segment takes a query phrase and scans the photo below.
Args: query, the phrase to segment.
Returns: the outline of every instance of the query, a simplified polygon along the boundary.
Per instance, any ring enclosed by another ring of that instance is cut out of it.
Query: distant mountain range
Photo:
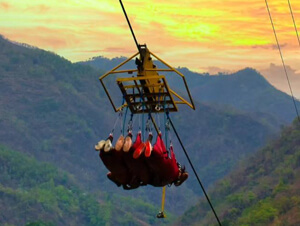
[[[113,111],[99,83],[98,78],[107,69],[96,69],[90,66],[79,63],[74,64],[50,52],[14,43],[0,37],[0,127],[0,143],[12,149],[33,157],[40,161],[49,162],[57,167],[74,175],[74,180],[87,192],[105,191],[109,196],[117,194],[121,197],[131,197],[138,198],[156,205],[159,210],[161,189],[148,187],[128,192],[119,189],[106,178],[106,170],[98,158],[97,153],[93,151],[95,143],[107,137],[112,128],[117,116]],[[206,186],[210,185],[227,174],[237,165],[239,161],[263,146],[268,140],[276,135],[280,125],[290,121],[281,119],[279,113],[273,114],[266,110],[253,112],[231,106],[219,104],[212,102],[198,102],[201,97],[197,97],[197,85],[190,84],[193,75],[186,75],[196,101],[197,111],[192,111],[184,108],[177,114],[171,115],[176,126],[199,174]],[[201,192],[196,183],[194,175],[190,174],[189,180],[179,188],[168,188],[168,196],[166,206],[167,211],[178,214],[196,202],[197,198]],[[269,97],[275,101],[270,104],[265,104],[270,110],[272,105],[289,106],[288,96],[270,87],[274,90]],[[180,162],[186,165],[189,172],[191,171],[179,146],[174,139],[175,152]],[[245,81],[243,90],[251,90]],[[237,84],[238,77],[242,75],[237,74],[233,80]],[[256,73],[255,71],[247,69],[244,73]],[[204,79],[212,76],[194,75]],[[267,82],[263,87],[258,84],[262,89],[270,86]],[[279,109],[288,112],[292,115],[292,110],[286,109]],[[224,79],[228,78],[216,76],[212,79]],[[112,61],[105,59],[107,65]],[[250,81],[252,76],[246,76]],[[118,61],[110,63],[115,65]],[[263,91],[253,90],[258,93]],[[266,81],[258,78],[258,81]],[[250,100],[244,100],[245,104]]]
[[[238,168],[216,184],[209,195],[223,225],[229,226],[240,225],[300,225],[300,151],[300,125],[298,120],[295,120],[292,126],[285,128],[278,139],[272,142],[248,159],[240,163]],[[216,221],[206,201],[202,200],[195,206],[185,212],[177,223],[179,225],[217,225]]]

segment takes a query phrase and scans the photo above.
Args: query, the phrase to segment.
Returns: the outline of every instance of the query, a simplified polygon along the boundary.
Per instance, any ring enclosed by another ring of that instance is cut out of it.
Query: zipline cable
[[[130,22],[128,17],[124,6],[121,0],[119,0],[120,3],[125,16],[130,29],[134,40],[136,45],[139,52],[141,52],[140,49],[140,47],[137,40],[133,30]]]
[[[169,116],[168,112],[167,115],[167,116],[175,134],[185,154],[192,169],[195,175],[202,190],[213,212],[215,217],[218,222],[219,225],[222,226],[222,225],[213,206],[211,202],[199,177],[194,167],[186,150],[180,138],[178,133],[177,132],[171,119]]]
[[[289,7],[293,22],[294,26],[298,41],[299,46],[300,48],[300,38],[299,37],[297,28],[293,12],[291,5],[289,0],[288,1],[288,3]]]
[[[297,116],[299,122],[300,124],[300,120],[298,111],[295,100],[291,86],[290,82],[286,68],[286,66],[283,57],[282,53],[277,36],[273,21],[270,11],[269,6],[267,0],[265,0],[266,5],[270,20],[273,30],[274,34],[277,44],[278,49],[280,54],[281,59],[284,69],[287,81],[288,81],[288,83],[290,91],[294,105]]]

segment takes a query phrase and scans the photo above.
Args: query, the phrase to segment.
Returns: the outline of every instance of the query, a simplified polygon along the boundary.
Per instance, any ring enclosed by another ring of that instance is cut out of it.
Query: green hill
[[[154,207],[139,200],[135,200],[128,198],[123,198],[116,195],[111,197],[102,191],[94,194],[87,194],[75,181],[73,176],[66,172],[58,169],[49,163],[38,162],[33,158],[29,157],[22,153],[14,151],[3,146],[0,146],[0,225],[22,225],[39,222],[41,225],[43,221],[47,225],[146,225],[159,222],[154,217],[157,211]],[[164,223],[168,222],[167,219]]]
[[[78,64],[74,64],[52,53],[8,41],[0,37],[0,112],[0,143],[21,152],[26,153],[34,157],[39,161],[46,161],[72,174],[77,182],[86,192],[95,192],[100,188],[110,195],[117,194],[123,197],[136,197],[153,204],[159,209],[161,196],[161,188],[146,187],[133,191],[124,191],[118,188],[106,178],[106,170],[94,150],[94,144],[100,140],[107,137],[113,126],[116,117],[99,83],[98,78],[103,72],[96,70],[89,66]],[[265,144],[269,137],[274,135],[274,127],[251,116],[228,109],[223,109],[205,104],[197,104],[197,111],[182,109],[180,113],[171,115],[201,177],[206,185],[210,184],[227,174],[237,163],[241,159]],[[169,187],[166,205],[168,211],[179,214],[195,202],[198,196],[199,190],[195,183],[195,179],[191,173],[190,179],[180,188]],[[180,162],[188,165],[177,143],[174,143],[175,151]]]
[[[218,104],[222,106],[228,105],[240,110],[254,114],[257,116],[264,114],[263,118],[270,121],[271,124],[277,123],[278,125],[291,123],[296,116],[295,110],[293,104],[292,99],[289,95],[278,90],[274,87],[260,74],[255,70],[250,68],[246,68],[235,73],[226,75],[222,74],[213,76],[202,76],[198,74],[190,72],[188,69],[180,69],[183,73],[187,74],[187,81],[193,81],[191,89],[196,96],[198,100],[205,102]],[[297,107],[300,107],[300,103],[296,100]],[[276,122],[275,118],[277,118],[278,122]]]
[[[288,225],[300,225],[300,128],[299,121],[295,120],[292,126],[283,129],[281,136],[276,140],[272,142],[250,158],[240,164],[240,166],[224,179],[217,183],[211,191],[210,196],[218,214],[224,225]],[[178,222],[179,225],[216,225],[216,222],[211,213],[205,201],[203,200],[195,206],[189,209]]]

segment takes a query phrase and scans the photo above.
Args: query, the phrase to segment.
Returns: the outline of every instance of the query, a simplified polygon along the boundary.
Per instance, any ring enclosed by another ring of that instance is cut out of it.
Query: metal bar
[[[122,81],[127,81],[142,80],[157,79],[162,79],[166,77],[162,75],[160,76],[154,75],[156,76],[151,76],[143,77],[145,76],[141,77],[143,76],[138,77],[134,77],[122,78],[118,78],[117,81],[124,82]]]
[[[110,73],[116,70],[131,60],[140,53],[137,53],[135,54],[120,64],[114,68],[110,71],[106,73],[100,77],[99,76],[99,80],[102,80],[110,74],[112,74]]]
[[[103,87],[105,92],[109,99],[109,100],[111,103],[116,113],[117,111],[117,110],[108,92],[102,80],[100,78],[100,81]]]
[[[129,74],[134,72],[138,72],[138,70],[121,70],[119,71],[111,71],[110,74],[124,73],[128,73]]]
[[[141,55],[141,50],[135,35],[130,22],[125,9],[123,4],[121,0],[119,0],[120,3],[125,16],[130,29],[136,45],[139,52]]]
[[[166,190],[166,186],[164,186],[163,189],[162,194],[162,198],[161,211],[163,214],[164,210],[165,200]]]
[[[171,69],[182,77],[184,77],[184,75],[180,72],[164,61],[149,50],[150,54],[152,55],[161,62]]]
[[[194,106],[183,98],[181,96],[171,89],[170,88],[170,93],[171,93],[181,100],[182,102],[175,101],[175,103],[177,103],[182,104],[182,103],[187,105],[193,109],[194,109]]]
[[[128,85],[124,86],[125,89],[129,89],[137,87],[149,87],[147,88],[152,87],[159,87],[162,85],[160,84],[147,84],[143,85]]]
[[[169,96],[169,93],[148,93],[146,94],[147,93],[143,94],[145,97],[151,97],[160,96],[158,95],[163,96]],[[140,97],[140,95],[138,94],[127,94],[125,95],[133,98]]]
[[[185,77],[183,77],[183,80],[187,90],[188,95],[192,105],[192,107],[195,111],[195,107],[194,102],[192,98],[188,87],[187,84]]]
[[[186,102],[180,101],[175,101],[175,104],[188,104]],[[190,106],[190,105],[189,104],[189,106]]]
[[[164,84],[165,82],[165,87],[168,93],[170,93],[170,90],[165,80],[165,78],[163,78]],[[172,96],[171,94],[170,96],[172,104],[173,103],[175,103],[173,97]],[[176,104],[173,106],[177,109],[175,110],[178,111],[178,109],[176,105]],[[164,100],[165,103],[167,103],[169,102]]]
[[[133,106],[129,104],[130,102],[129,98],[126,98],[126,91],[122,83],[118,82],[117,84],[118,84],[121,91],[123,93],[123,97],[125,98],[127,104],[131,111],[132,113],[134,111]]]
[[[170,65],[165,62],[157,56],[150,51],[149,50],[150,54],[151,54],[161,62],[163,63],[171,69],[175,70],[173,71],[180,75],[183,79],[188,95],[192,105],[192,109],[196,110],[195,109],[195,106],[192,98],[188,87],[187,84],[186,79],[185,81],[185,76],[180,72],[174,68]]]

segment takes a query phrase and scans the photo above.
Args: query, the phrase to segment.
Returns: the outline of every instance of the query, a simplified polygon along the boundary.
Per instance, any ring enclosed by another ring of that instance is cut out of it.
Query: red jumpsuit
[[[152,151],[150,158],[146,158],[146,163],[150,169],[151,173],[151,179],[149,183],[151,185],[160,187],[163,186],[170,184],[175,181],[178,180],[179,174],[180,173],[172,146],[170,148],[171,154],[171,158],[169,158],[168,154],[163,141],[161,137],[161,133],[157,137],[157,139]]]
[[[141,137],[141,133],[138,133],[136,139],[129,152],[125,153],[123,153],[125,162],[126,165],[129,170],[130,174],[132,174],[134,179],[130,182],[134,184],[132,185],[133,187],[135,183],[139,183],[139,185],[146,185],[149,183],[150,177],[150,172],[145,162],[145,158],[142,154],[139,158],[135,159],[133,158],[133,154],[136,148],[140,145],[142,141]]]

